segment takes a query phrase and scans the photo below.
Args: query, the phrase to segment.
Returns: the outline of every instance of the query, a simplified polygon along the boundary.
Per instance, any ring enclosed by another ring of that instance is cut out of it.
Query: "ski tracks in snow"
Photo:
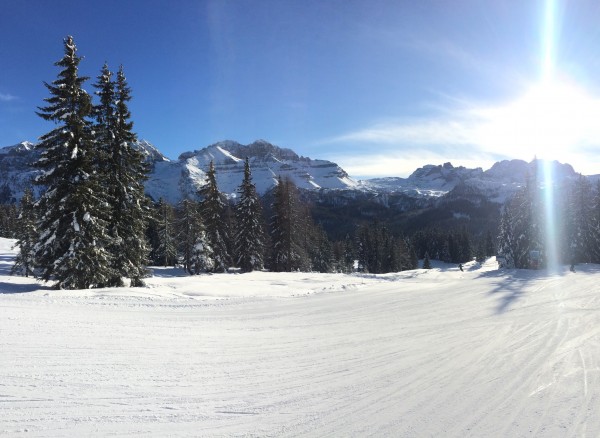
[[[550,276],[525,273],[454,272],[436,269],[379,277],[325,277],[314,274],[269,276],[215,276],[186,279],[161,278],[141,292],[130,290],[91,292],[40,291],[26,294],[0,294],[0,434],[11,436],[80,436],[99,435],[140,436],[500,436],[593,436],[600,428],[600,293],[593,272]],[[227,290],[217,290],[222,282]]]

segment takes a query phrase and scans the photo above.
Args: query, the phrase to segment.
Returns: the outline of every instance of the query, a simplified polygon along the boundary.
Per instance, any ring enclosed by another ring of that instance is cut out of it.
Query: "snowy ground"
[[[0,240],[0,436],[434,436],[438,437],[489,436],[598,436],[600,425],[600,266],[580,266],[576,275],[566,270],[558,275],[524,271],[498,272],[492,261],[481,267],[470,265],[463,273],[451,265],[390,275],[363,277],[342,275],[257,273],[186,277],[173,270],[157,269],[147,288],[82,291],[53,291],[28,279],[7,276],[13,255],[8,240]]]

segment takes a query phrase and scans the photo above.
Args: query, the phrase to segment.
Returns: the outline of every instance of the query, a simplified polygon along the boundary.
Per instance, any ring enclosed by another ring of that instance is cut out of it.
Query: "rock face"
[[[164,161],[154,163],[154,170],[146,186],[148,194],[155,199],[164,198],[174,203],[183,196],[193,196],[205,182],[207,170],[211,161],[215,166],[218,186],[221,191],[233,198],[243,178],[244,160],[248,158],[258,193],[262,195],[276,185],[278,177],[291,179],[300,189],[350,189],[358,187],[358,183],[348,176],[344,170],[333,162],[322,160],[315,160],[299,156],[291,150],[278,147],[261,140],[245,146],[233,141],[220,142],[199,150],[181,154],[177,161],[170,162]]]
[[[210,161],[215,165],[219,189],[231,198],[237,197],[236,191],[242,180],[245,157],[249,159],[254,182],[261,196],[275,185],[279,177],[291,179],[298,187],[325,196],[324,191],[343,191],[346,197],[361,193],[371,197],[377,197],[382,205],[389,205],[389,199],[400,196],[404,205],[421,205],[423,200],[447,197],[479,197],[501,204],[524,184],[528,175],[550,171],[554,184],[575,177],[576,173],[570,165],[554,162],[507,160],[495,163],[489,170],[455,167],[450,163],[422,166],[407,178],[390,177],[359,181],[354,180],[340,167],[331,161],[312,159],[300,156],[290,149],[281,148],[262,140],[246,145],[231,141],[223,141],[198,150],[183,153],[175,160],[169,160],[152,143],[142,140],[134,144],[144,155],[151,168],[151,173],[146,184],[146,191],[155,200],[162,198],[172,203],[176,203],[185,196],[193,198],[204,184]],[[40,155],[34,144],[27,142],[0,149],[0,203],[11,203],[19,200],[25,188],[30,185],[37,172],[32,165]]]
[[[484,171],[480,168],[470,169],[461,166],[455,168],[450,162],[442,165],[427,165],[418,169],[407,178],[379,178],[361,182],[361,185],[376,191],[382,191],[390,193],[402,193],[415,197],[439,197],[454,193],[482,196],[493,202],[502,203],[524,185],[528,176],[536,173],[541,176],[540,181],[544,180],[543,175],[550,173],[553,184],[558,184],[566,180],[577,176],[571,165],[552,161],[535,160],[529,163],[521,160],[506,160],[495,163],[489,170]]]

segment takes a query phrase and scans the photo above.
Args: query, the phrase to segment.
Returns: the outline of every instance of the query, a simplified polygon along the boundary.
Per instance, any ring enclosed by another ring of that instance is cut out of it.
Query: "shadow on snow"
[[[502,269],[484,272],[479,275],[478,278],[498,278],[494,288],[489,291],[489,295],[498,295],[498,303],[496,310],[496,314],[502,314],[510,310],[511,306],[528,293],[535,293],[531,290],[527,291],[529,286],[541,280],[549,279],[553,277],[569,275],[568,269],[563,267],[558,271],[536,270],[516,269],[506,270]]]

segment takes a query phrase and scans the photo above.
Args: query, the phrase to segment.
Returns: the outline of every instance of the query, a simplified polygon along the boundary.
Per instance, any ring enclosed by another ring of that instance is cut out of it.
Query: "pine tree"
[[[580,175],[578,179],[573,183],[567,208],[565,210],[568,215],[567,221],[568,225],[568,236],[569,240],[568,261],[571,263],[590,263],[593,257],[593,250],[592,246],[593,240],[593,217],[592,200],[593,198],[591,185],[586,177]]]
[[[90,97],[81,87],[88,77],[78,77],[78,67],[81,60],[72,37],[68,36],[64,41],[64,57],[54,64],[62,69],[57,79],[50,84],[44,83],[52,96],[45,99],[47,106],[39,107],[38,115],[44,119],[55,123],[55,129],[43,135],[38,148],[42,151],[36,165],[42,172],[35,182],[45,190],[36,204],[39,235],[34,249],[42,280],[55,280],[57,288],[73,289],[105,286],[113,276],[111,255],[107,250],[107,219],[110,213],[98,170],[101,159],[95,146],[90,117],[92,106]]]
[[[344,240],[344,252],[343,256],[344,270],[343,272],[349,273],[354,270],[354,264],[356,256],[355,255],[355,250],[353,242],[349,234],[347,234]]]
[[[190,275],[196,275],[202,272],[213,270],[212,252],[207,242],[206,233],[204,228],[199,210],[198,202],[185,198],[179,204],[177,224],[177,240],[179,248],[180,259],[184,267]]]
[[[303,222],[300,215],[300,206],[296,186],[289,180],[279,177],[277,185],[274,189],[273,214],[270,225],[272,244],[272,251],[271,270],[278,272],[287,272],[304,270],[307,264],[308,258],[305,245],[305,235],[303,235]]]
[[[315,226],[311,234],[311,243],[309,249],[309,253],[311,261],[311,270],[322,273],[333,272],[333,256],[332,245],[321,226]]]
[[[175,222],[173,207],[161,198],[156,206],[153,219],[155,231],[155,241],[152,249],[151,258],[155,264],[166,266],[174,266],[177,262],[177,252]]]
[[[16,234],[17,240],[16,244],[19,248],[19,252],[16,257],[15,263],[11,270],[11,274],[19,274],[28,277],[34,274],[35,259],[34,254],[34,246],[37,236],[37,231],[35,225],[36,222],[35,217],[33,192],[31,188],[27,187],[20,202],[20,213],[18,217],[17,233]]]
[[[513,211],[510,203],[507,203],[503,208],[501,215],[500,221],[497,251],[499,257],[503,259],[503,265],[500,267],[505,267],[509,269],[515,268],[515,258],[514,254],[515,244],[515,238],[513,226]]]
[[[246,158],[244,172],[244,178],[238,190],[240,198],[235,208],[235,215],[237,226],[237,230],[235,234],[235,244],[236,264],[241,268],[242,272],[249,272],[262,269],[264,264],[264,222],[260,200],[257,194],[255,185],[252,182],[252,178],[248,158]]]
[[[429,269],[433,268],[431,266],[429,254],[427,251],[424,256],[423,267],[423,269]]]
[[[199,191],[202,198],[201,205],[201,212],[205,228],[206,228],[207,242],[212,251],[214,272],[225,272],[230,264],[230,256],[228,252],[228,242],[229,236],[226,222],[223,219],[225,213],[226,207],[222,194],[219,192],[216,180],[216,172],[212,160],[208,168],[206,185]]]
[[[133,124],[130,120],[131,116],[127,103],[131,100],[131,91],[128,85],[122,66],[120,66],[115,87],[115,122],[114,137],[108,152],[108,161],[111,165],[112,184],[109,188],[110,195],[113,200],[113,205],[109,227],[114,244],[113,248],[115,260],[114,266],[117,274],[113,279],[113,284],[118,285],[121,281],[121,277],[129,277],[132,286],[143,286],[143,279],[147,274],[146,266],[149,250],[145,234],[149,213],[149,204],[145,194],[144,183],[147,179],[149,169],[141,152],[133,146],[137,136],[133,133]]]
[[[590,245],[592,257],[591,258],[592,263],[600,263],[600,179],[596,184],[592,201],[591,222],[591,241]]]

